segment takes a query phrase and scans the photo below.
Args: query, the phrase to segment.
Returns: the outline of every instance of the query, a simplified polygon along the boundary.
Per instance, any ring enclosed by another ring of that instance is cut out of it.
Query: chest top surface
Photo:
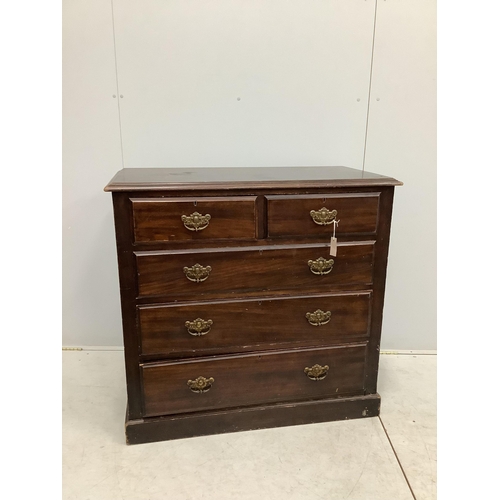
[[[119,171],[104,189],[106,192],[123,191],[160,190],[195,189],[230,189],[241,188],[254,189],[263,188],[274,189],[279,188],[330,187],[397,186],[403,184],[394,178],[342,166],[322,166],[320,167],[200,167],[170,168],[126,168]]]

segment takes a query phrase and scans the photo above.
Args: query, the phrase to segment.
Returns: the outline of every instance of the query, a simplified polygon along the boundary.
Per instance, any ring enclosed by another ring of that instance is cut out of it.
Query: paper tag
[[[330,254],[332,256],[336,256],[337,254],[337,238],[335,237],[331,237]]]

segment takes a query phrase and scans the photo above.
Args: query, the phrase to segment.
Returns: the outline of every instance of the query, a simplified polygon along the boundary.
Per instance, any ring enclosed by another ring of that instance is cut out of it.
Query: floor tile
[[[437,356],[429,355],[381,355],[378,390],[382,397],[381,412],[381,419],[386,429],[417,500],[436,500],[436,484],[437,443],[436,436],[436,374]]]
[[[196,500],[200,499],[285,500],[343,499],[358,500],[412,500],[411,494],[378,418],[343,421],[229,434],[130,446],[125,445],[123,421],[126,401],[123,361],[123,352],[69,351],[63,353],[63,500]]]

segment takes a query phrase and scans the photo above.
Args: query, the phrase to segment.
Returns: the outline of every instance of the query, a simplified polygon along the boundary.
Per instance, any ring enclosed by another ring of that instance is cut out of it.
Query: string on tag
[[[333,222],[333,236],[335,239],[336,226],[339,224],[340,220],[338,220],[334,219]]]

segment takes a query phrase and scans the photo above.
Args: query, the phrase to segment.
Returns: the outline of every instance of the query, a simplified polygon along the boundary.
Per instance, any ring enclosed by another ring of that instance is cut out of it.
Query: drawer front
[[[309,345],[315,343],[332,344],[336,342],[363,338],[368,335],[371,300],[371,291],[360,293],[334,294],[309,297],[273,299],[257,299],[228,302],[217,302],[164,306],[143,306],[138,308],[142,355],[162,355],[187,354],[195,352],[208,354],[212,351],[223,352],[239,352],[244,345],[246,349],[269,348],[274,345],[296,344]]]
[[[220,249],[164,252],[136,252],[139,296],[161,296],[176,300],[183,296],[191,295],[197,297],[217,293],[227,296],[233,296],[237,293],[296,290],[313,292],[337,285],[368,285],[372,283],[373,258],[374,241],[360,243],[343,243],[338,246],[336,258],[329,256],[329,244],[253,247],[225,250]]]
[[[172,241],[202,239],[219,239],[256,238],[257,228],[256,197],[241,197],[207,198],[153,198],[131,199],[133,216],[134,238],[136,243],[143,242]]]
[[[380,193],[345,193],[347,194],[329,195],[275,196],[267,196],[268,210],[268,233],[269,237],[294,236],[317,236],[326,235],[331,236],[333,232],[333,219],[340,221],[336,230],[336,234],[375,234],[377,229],[379,198]]]
[[[316,349],[275,353],[266,353],[224,358],[142,365],[142,374],[145,416],[179,413],[283,401],[293,401],[345,395],[355,395],[363,393],[364,381],[364,365],[366,353],[366,344],[354,346]]]

